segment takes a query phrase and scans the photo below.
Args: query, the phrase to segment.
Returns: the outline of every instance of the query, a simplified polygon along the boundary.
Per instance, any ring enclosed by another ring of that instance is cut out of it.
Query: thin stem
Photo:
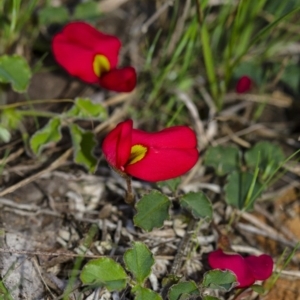
[[[46,117],[50,118],[60,116],[60,114],[55,113],[51,112],[41,111],[31,110],[27,110],[21,111],[23,110],[18,110],[18,113],[23,116],[31,116]]]
[[[61,103],[63,102],[74,103],[74,100],[72,99],[39,99],[35,100],[29,100],[25,102],[20,102],[8,104],[2,105],[0,105],[0,110],[12,108],[16,108],[21,106],[25,106],[29,104],[33,104],[54,103]]]
[[[125,177],[127,186],[127,189],[125,197],[125,202],[128,204],[133,205],[134,203],[135,198],[132,190],[131,179],[131,177],[126,175]]]
[[[194,229],[197,223],[195,219],[191,217],[190,221],[187,228],[185,235],[180,242],[178,246],[177,252],[173,262],[171,270],[166,282],[161,292],[162,297],[163,299],[167,299],[167,295],[170,288],[173,284],[177,283],[179,279],[181,266],[187,252],[188,246],[192,237],[194,233]]]

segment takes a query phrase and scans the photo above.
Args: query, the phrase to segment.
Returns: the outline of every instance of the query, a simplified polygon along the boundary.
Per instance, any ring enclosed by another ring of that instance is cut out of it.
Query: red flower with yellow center
[[[102,33],[87,23],[83,22],[73,22],[66,25],[61,32],[55,35],[52,41],[52,49],[54,56],[58,63],[72,75],[78,77],[82,80],[88,83],[98,83],[104,88],[118,92],[130,92],[136,87],[136,73],[134,67],[117,68],[118,56],[121,45],[120,40],[114,36]]]
[[[245,288],[250,286],[254,284],[256,280],[265,280],[269,278],[272,274],[273,266],[273,261],[271,256],[265,254],[258,256],[251,255],[243,258],[240,254],[234,253],[226,253],[219,249],[208,254],[208,262],[211,268],[215,269],[228,270],[232,271],[236,275],[238,283],[237,288]]]
[[[133,129],[133,120],[128,120],[118,124],[105,138],[102,145],[102,149],[108,163],[116,170],[121,173],[130,175],[140,179],[152,182],[161,181],[171,179],[182,175],[188,171],[196,164],[199,154],[197,148],[197,141],[196,136],[193,130],[186,126],[174,126],[155,133],[150,133],[137,129]]]

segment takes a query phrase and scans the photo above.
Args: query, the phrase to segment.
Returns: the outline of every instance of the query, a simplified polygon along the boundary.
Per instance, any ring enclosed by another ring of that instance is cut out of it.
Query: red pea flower
[[[243,258],[240,254],[234,253],[225,253],[221,249],[211,252],[208,256],[208,263],[212,269],[231,270],[237,277],[238,284],[237,288],[245,288],[251,286],[257,280],[266,280],[271,276],[273,268],[273,261],[271,256],[265,254],[258,256],[251,255],[247,257]]]
[[[246,76],[241,76],[243,77],[240,77],[236,85],[236,92],[240,94],[248,92],[251,89],[252,85],[252,79],[250,77]]]
[[[133,121],[129,119],[118,124],[105,138],[102,145],[102,149],[108,163],[117,171],[122,174],[127,174],[143,180],[153,182],[171,179],[182,175],[188,171],[196,164],[199,154],[197,148],[197,141],[196,136],[193,130],[186,126],[174,126],[155,133],[150,133],[137,129],[133,129]]]
[[[98,83],[103,87],[110,90],[118,92],[130,92],[136,87],[136,73],[134,67],[117,68],[118,56],[121,45],[120,40],[114,36],[102,33],[87,23],[83,22],[73,22],[66,25],[61,32],[55,35],[52,41],[52,50],[55,58],[60,65],[64,68],[73,76],[75,76],[88,83]]]

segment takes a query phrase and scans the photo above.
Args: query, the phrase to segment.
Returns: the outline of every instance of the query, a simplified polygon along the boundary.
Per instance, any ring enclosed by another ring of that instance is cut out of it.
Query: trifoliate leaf
[[[61,138],[62,137],[61,132],[61,120],[58,118],[52,118],[46,125],[35,133],[31,138],[29,143],[32,150],[34,154],[39,155],[44,147],[52,143],[54,143],[58,142]]]
[[[181,299],[181,295],[186,294],[190,296],[191,295],[199,295],[199,291],[194,281],[188,281],[184,282],[179,282],[179,283],[172,286],[169,291],[168,296],[169,300],[177,300]]]
[[[285,158],[283,153],[280,147],[271,143],[266,141],[263,141],[256,144],[256,145],[246,152],[245,157],[246,162],[248,166],[254,169],[257,165],[262,172],[265,178],[273,174],[278,167],[283,162]]]
[[[240,161],[240,155],[239,151],[236,147],[230,146],[225,147],[223,146],[217,146],[215,147],[210,147],[206,152],[204,159],[204,165],[208,166],[212,166],[215,170],[215,171],[218,176],[222,176],[232,171],[237,170],[239,169]]]
[[[205,288],[222,289],[226,289],[224,290],[229,291],[238,284],[237,283],[237,282],[235,274],[230,271],[212,270],[205,273],[203,279],[202,286]]]
[[[129,270],[134,276],[135,277],[138,284],[143,284],[146,278],[150,275],[151,271],[151,267],[152,267],[155,261],[154,260],[153,255],[146,245],[140,242],[135,242],[132,248],[126,251],[124,255],[124,260],[127,270]]]
[[[95,140],[94,135],[92,132],[84,130],[77,125],[72,123],[69,127],[72,139],[72,141],[74,149],[74,161],[77,163],[82,165],[87,168],[90,172],[94,172],[96,168],[97,164],[97,160],[93,153],[94,148],[97,144]]]
[[[124,289],[126,285],[128,278],[126,273],[120,264],[119,264],[112,259],[104,257],[89,261],[83,268],[80,277],[81,280],[84,284],[89,285],[104,286],[110,291],[116,291]]]
[[[100,120],[98,121],[105,119],[107,115],[107,113],[104,107],[100,104],[93,103],[90,98],[76,98],[74,104],[69,111],[66,112],[66,116],[70,117],[74,117],[78,119],[95,120]]]
[[[251,209],[253,208],[254,201],[260,196],[262,186],[257,180],[253,174],[246,172],[238,172],[236,171],[228,175],[227,179],[227,183],[225,186],[225,199],[227,203],[237,208],[242,209],[244,208]]]
[[[61,24],[67,22],[69,18],[69,14],[67,8],[64,6],[58,6],[56,7],[47,7],[43,8],[38,12],[38,16],[39,24],[42,25],[48,25],[56,23]]]
[[[142,199],[136,204],[137,213],[134,218],[134,222],[136,226],[138,226],[147,231],[151,231],[155,227],[159,228],[163,226],[164,221],[170,217],[168,211],[171,203],[167,197],[159,192],[153,190],[148,194],[142,197]]]
[[[180,198],[180,204],[187,209],[190,210],[195,218],[205,218],[212,219],[212,206],[210,201],[206,195],[202,192],[191,192],[186,194]]]
[[[142,286],[135,286],[132,291],[134,292],[135,296],[134,300],[162,300],[162,297],[157,293],[149,289],[141,287]]]

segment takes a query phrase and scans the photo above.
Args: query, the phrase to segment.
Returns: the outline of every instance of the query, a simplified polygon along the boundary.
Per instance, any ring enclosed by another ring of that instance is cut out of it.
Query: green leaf
[[[2,55],[0,58],[0,82],[5,83],[11,83],[14,91],[19,92],[26,92],[31,76],[31,71],[29,66],[27,62],[23,57],[16,55],[9,56],[7,55]]]
[[[263,173],[263,178],[265,179],[269,176],[271,176],[278,167],[285,159],[284,155],[280,147],[271,143],[266,141],[263,141],[256,144],[256,145],[246,152],[245,157],[246,162],[249,167],[254,168],[258,167]]]
[[[186,194],[180,198],[180,204],[187,209],[190,210],[195,218],[205,218],[212,219],[212,211],[213,213],[211,202],[203,192],[191,192],[187,194]]]
[[[106,118],[107,117],[107,113],[104,107],[100,104],[96,104],[91,101],[91,99],[87,98],[76,98],[74,104],[69,111],[66,112],[66,116],[70,117],[74,117],[78,119],[85,119],[92,120],[90,119],[97,120],[102,120]]]
[[[255,285],[257,284],[251,286],[251,288],[252,290],[261,295],[263,295],[265,292],[265,290],[263,286],[259,285]]]
[[[244,208],[251,209],[253,208],[254,201],[260,196],[261,192],[262,185],[257,181],[253,182],[255,179],[254,175],[250,173],[246,172],[236,172],[236,171],[228,175],[227,179],[227,183],[224,188],[225,192],[225,199],[227,203],[237,208],[242,209]],[[254,183],[252,192],[250,189]]]
[[[42,25],[49,25],[54,23],[63,24],[61,23],[66,23],[69,19],[69,14],[67,8],[64,6],[58,6],[56,7],[46,7],[41,9],[38,14],[39,24]]]
[[[138,284],[143,284],[146,278],[150,275],[151,271],[151,267],[152,267],[155,261],[154,260],[153,255],[146,245],[140,242],[135,242],[132,248],[126,251],[124,255],[124,260],[127,270],[129,270],[134,276],[135,277]]]
[[[3,283],[2,279],[0,282],[0,299],[3,300],[1,299],[6,300],[13,300],[13,299],[10,293]]]
[[[5,127],[9,129],[17,129],[19,126],[21,119],[22,121],[22,116],[20,112],[20,111],[10,108],[8,109],[3,109],[1,115],[1,124]]]
[[[61,120],[58,118],[52,118],[46,125],[35,133],[30,139],[30,146],[34,154],[39,155],[44,147],[50,144],[50,143],[54,143],[58,142],[61,138],[62,137],[61,132]]]
[[[97,2],[91,1],[86,1],[88,2],[83,2],[77,5],[75,9],[74,15],[72,17],[73,19],[84,20],[92,19],[98,17],[99,17],[100,13],[99,9],[99,5]]]
[[[246,62],[242,62],[237,66],[235,67],[234,72],[234,76],[237,80],[238,79],[243,76],[249,76],[254,82],[258,83],[262,82],[263,78],[261,63],[252,61],[244,61]]]
[[[149,289],[141,287],[142,286],[137,286],[133,288],[133,292],[135,293],[135,300],[162,300],[162,297],[157,293]]]
[[[230,271],[212,270],[207,272],[204,275],[202,284],[204,288],[223,289],[227,290],[225,291],[230,291],[231,289],[237,285],[237,283],[235,274]]]
[[[74,154],[74,161],[79,164],[83,165],[85,167],[90,171],[88,172],[94,172],[97,166],[97,160],[95,156],[93,155],[93,151],[95,147],[97,144],[95,140],[94,135],[92,132],[84,130],[77,125],[72,123],[69,127],[72,139],[72,143],[75,151]]]
[[[116,291],[124,289],[126,285],[128,278],[126,273],[120,264],[116,263],[113,259],[104,257],[89,261],[83,268],[81,273],[80,278],[83,284],[90,285],[102,286],[106,287],[110,291]]]
[[[300,69],[298,65],[297,65],[291,64],[293,65],[289,65],[285,68],[284,72],[281,77],[280,80],[290,87],[295,94],[298,94],[299,92],[300,74]]]
[[[240,161],[240,156],[239,151],[236,147],[230,146],[225,147],[223,146],[217,146],[215,147],[210,147],[207,151],[204,158],[204,165],[214,167],[215,171],[218,176],[222,176],[232,171],[237,170],[239,169]]]
[[[11,134],[10,134],[9,130],[8,130],[4,127],[1,125],[0,126],[0,141],[4,142],[5,143],[9,142],[11,138]]]
[[[168,212],[171,202],[170,204],[169,198],[157,191],[153,190],[148,194],[142,197],[142,199],[136,204],[137,213],[134,217],[134,222],[136,226],[138,226],[147,231],[151,231],[155,227],[159,228],[163,226],[164,221],[170,217]]]
[[[176,191],[178,187],[181,182],[181,178],[180,177],[176,177],[176,178],[169,180],[158,182],[158,185],[160,188],[164,187],[168,187],[172,192],[176,192]]]
[[[179,300],[183,294],[192,295],[199,295],[199,291],[194,281],[186,281],[184,282],[179,282],[179,283],[172,286],[169,291],[168,296],[169,300]]]

